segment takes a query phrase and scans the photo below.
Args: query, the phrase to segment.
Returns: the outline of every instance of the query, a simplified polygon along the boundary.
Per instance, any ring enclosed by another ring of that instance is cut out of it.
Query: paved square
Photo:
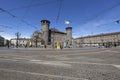
[[[120,48],[110,48],[106,49],[104,48],[84,48],[70,49],[56,50],[48,49],[30,48],[22,48],[14,49],[0,48],[0,80],[120,80]]]

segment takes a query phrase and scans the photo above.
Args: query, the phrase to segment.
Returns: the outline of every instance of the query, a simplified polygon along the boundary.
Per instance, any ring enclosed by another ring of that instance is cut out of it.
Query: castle
[[[57,43],[61,44],[63,47],[67,47],[71,45],[72,45],[72,27],[66,27],[66,32],[62,32],[58,30],[55,28],[50,28],[50,21],[46,20],[41,20],[41,24],[42,28],[41,30],[43,31],[39,32],[34,32],[33,35],[33,39],[37,42],[33,44],[36,45],[52,45],[54,48],[57,44]]]

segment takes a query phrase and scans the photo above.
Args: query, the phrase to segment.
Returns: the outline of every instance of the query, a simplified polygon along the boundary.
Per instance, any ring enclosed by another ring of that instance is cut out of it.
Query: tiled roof
[[[66,34],[65,32],[62,32],[55,28],[51,28],[51,30],[50,28],[51,32],[59,33]]]
[[[111,33],[107,33],[94,35],[86,36],[77,38],[75,39],[79,39],[91,37],[103,36],[112,35],[120,34],[120,32],[115,32]]]

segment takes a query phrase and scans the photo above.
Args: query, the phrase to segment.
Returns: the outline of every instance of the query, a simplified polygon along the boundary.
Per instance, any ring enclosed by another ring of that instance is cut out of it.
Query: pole
[[[55,47],[54,42],[54,38],[55,32],[53,29],[53,50]]]
[[[19,36],[22,35],[18,32],[16,33],[15,34],[17,38],[16,44],[16,48],[18,48],[18,44]]]

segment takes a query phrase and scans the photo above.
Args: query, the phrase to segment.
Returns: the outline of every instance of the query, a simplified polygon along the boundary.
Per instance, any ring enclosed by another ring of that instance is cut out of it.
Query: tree
[[[41,33],[38,31],[36,31],[34,32],[32,37],[36,47],[38,47],[38,43],[42,42]]]

